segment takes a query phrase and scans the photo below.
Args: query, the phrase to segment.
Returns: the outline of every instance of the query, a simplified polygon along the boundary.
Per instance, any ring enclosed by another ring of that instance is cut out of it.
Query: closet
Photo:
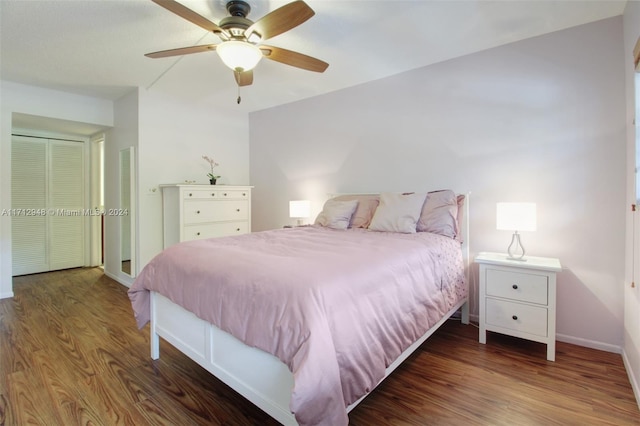
[[[87,217],[93,212],[85,208],[85,168],[84,142],[12,135],[12,207],[6,213],[12,215],[12,267],[14,276],[82,266],[85,266],[85,225]]]

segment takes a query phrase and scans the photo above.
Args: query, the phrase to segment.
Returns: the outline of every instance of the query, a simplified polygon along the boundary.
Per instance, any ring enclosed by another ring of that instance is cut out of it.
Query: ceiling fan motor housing
[[[251,9],[250,5],[246,2],[241,0],[233,0],[226,3],[226,8],[228,12],[231,16],[241,17],[245,18],[250,13]]]
[[[254,22],[246,18],[251,9],[248,3],[240,0],[233,0],[228,2],[226,6],[228,11],[231,16],[223,18],[218,25],[228,32],[234,38],[239,40],[246,41],[244,34],[245,30],[251,26]]]

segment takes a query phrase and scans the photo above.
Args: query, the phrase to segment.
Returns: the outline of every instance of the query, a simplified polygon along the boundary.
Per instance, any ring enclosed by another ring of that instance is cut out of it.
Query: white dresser
[[[203,185],[169,184],[171,185],[161,185],[163,205],[164,248],[183,241],[243,234],[251,232],[251,186]]]
[[[506,254],[482,252],[474,259],[479,265],[479,303],[479,343],[486,343],[486,331],[492,331],[547,344],[547,360],[555,361],[556,323],[556,273],[561,271],[560,260],[552,258],[528,257],[526,261],[508,260]]]

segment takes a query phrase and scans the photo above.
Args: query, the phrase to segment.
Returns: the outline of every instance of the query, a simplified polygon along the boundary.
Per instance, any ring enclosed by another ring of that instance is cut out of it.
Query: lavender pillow
[[[369,225],[379,204],[379,195],[343,195],[333,198],[333,200],[342,201],[358,200],[358,205],[350,221],[349,228],[367,228]]]
[[[453,238],[457,236],[459,231],[458,222],[458,199],[455,193],[450,190],[442,190],[428,193],[419,219],[416,226],[417,232],[429,232]]]
[[[323,209],[316,218],[315,224],[334,229],[339,229],[344,230],[348,228],[352,216],[358,205],[358,200],[338,201],[331,199],[324,203]]]

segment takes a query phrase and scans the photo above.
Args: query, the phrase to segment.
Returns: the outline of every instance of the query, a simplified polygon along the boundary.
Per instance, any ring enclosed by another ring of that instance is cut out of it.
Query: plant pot
[[[214,178],[212,179],[210,179],[210,183],[211,185],[215,185],[216,183],[216,179]]]

